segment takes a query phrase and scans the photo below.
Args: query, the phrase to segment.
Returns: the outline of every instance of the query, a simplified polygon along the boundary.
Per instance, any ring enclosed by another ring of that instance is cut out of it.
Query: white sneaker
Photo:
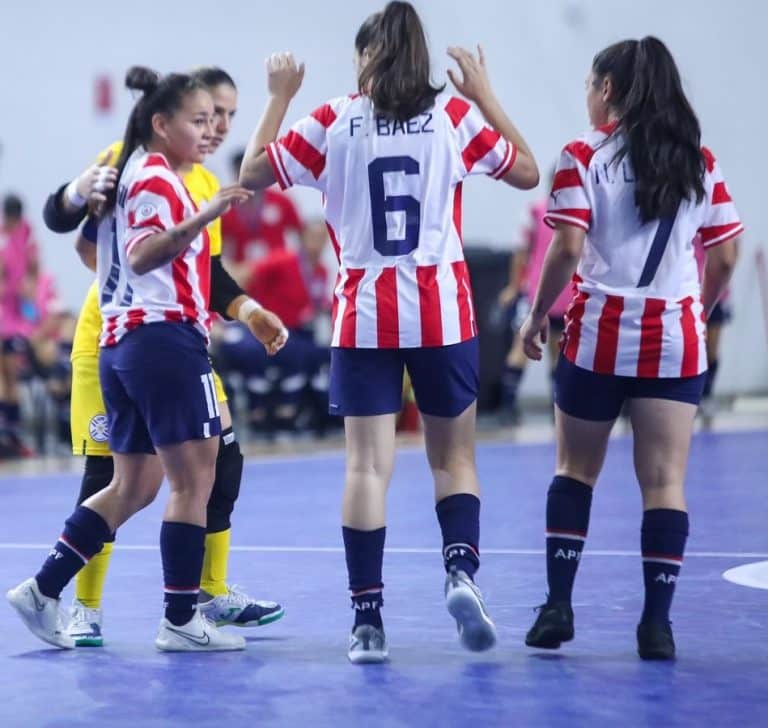
[[[446,578],[445,587],[446,607],[456,621],[461,644],[467,649],[473,651],[483,651],[491,648],[496,643],[496,630],[494,625],[486,611],[481,592],[468,575],[463,571],[452,568]]]
[[[45,642],[63,649],[71,649],[75,647],[75,643],[66,631],[66,627],[59,608],[60,601],[43,595],[40,591],[35,578],[31,577],[6,593],[7,600],[17,611],[27,627],[33,634]]]
[[[247,646],[244,638],[221,631],[212,622],[207,619],[196,609],[193,616],[188,623],[180,626],[174,625],[164,617],[161,621],[159,631],[155,642],[156,648],[162,651],[182,652],[243,650]]]
[[[102,646],[104,641],[101,629],[102,621],[102,610],[89,608],[78,600],[74,598],[70,611],[70,620],[66,633],[74,640],[75,646]]]
[[[360,625],[353,630],[350,636],[348,652],[348,659],[354,664],[374,664],[386,662],[388,658],[388,649],[384,631],[371,625]]]
[[[263,626],[281,619],[284,615],[284,611],[281,605],[272,601],[257,600],[249,596],[237,585],[227,586],[227,594],[216,596],[205,602],[200,602],[198,606],[204,617],[210,620],[218,627],[229,625],[243,627]]]

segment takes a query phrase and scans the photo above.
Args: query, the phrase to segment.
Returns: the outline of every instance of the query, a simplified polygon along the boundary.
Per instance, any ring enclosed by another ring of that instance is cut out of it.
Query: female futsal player
[[[240,490],[243,459],[234,431],[224,388],[214,371],[214,380],[221,416],[222,430],[213,489],[209,501],[200,599],[202,613],[219,625],[228,624],[247,627],[272,623],[283,615],[282,607],[275,602],[257,600],[227,581],[232,512]],[[73,452],[86,458],[78,505],[110,484],[113,473],[113,463],[108,442],[105,409],[98,380],[98,343],[101,325],[97,284],[93,284],[87,295],[80,314],[72,354],[73,377],[71,417]],[[114,544],[110,539],[78,574],[68,629],[77,646],[99,646],[103,644],[101,598]],[[231,278],[221,264],[221,222],[217,218],[208,227],[211,255],[211,310],[229,318],[241,318],[258,338],[266,321],[268,342],[270,313],[256,306]],[[100,177],[87,169],[79,178],[50,198],[45,210],[45,221],[57,232],[76,228],[85,212],[85,201],[95,184],[112,186],[111,168],[102,166]],[[212,137],[209,141],[209,153],[215,152],[228,135],[237,107],[237,91],[233,79],[219,67],[203,67],[191,74],[207,87],[213,99],[215,117]],[[199,205],[207,203],[221,187],[216,176],[202,165],[195,163],[179,171],[194,202]],[[96,245],[80,236],[78,249],[85,264],[96,270]],[[117,141],[100,158],[117,160],[123,144]],[[83,204],[75,205],[70,198],[76,195]],[[70,217],[63,208],[73,209]]]
[[[587,82],[587,106],[593,130],[563,149],[554,181],[546,220],[555,230],[531,312],[521,331],[528,357],[539,360],[548,334],[547,311],[573,274],[576,292],[568,311],[555,385],[557,448],[556,474],[549,488],[546,513],[548,597],[525,641],[529,646],[555,649],[574,635],[571,593],[588,526],[593,489],[602,467],[611,428],[627,400],[634,437],[634,461],[643,501],[641,540],[646,601],[637,631],[638,652],[643,659],[672,659],[676,651],[668,616],[688,533],[684,480],[694,418],[706,378],[705,316],[709,314],[726,286],[735,261],[736,239],[743,229],[714,156],[700,145],[700,124],[683,91],[675,61],[661,40],[650,37],[614,44],[596,55]],[[708,252],[704,280],[700,287],[692,242],[698,231]]]
[[[206,86],[189,75],[173,74],[161,79],[148,69],[135,68],[128,72],[126,86],[143,92],[130,117],[118,164],[118,188],[107,196],[108,209],[99,222],[98,271],[103,326],[101,338],[100,380],[107,407],[110,444],[115,460],[115,476],[109,486],[86,500],[66,522],[64,532],[38,574],[7,593],[32,633],[59,647],[74,647],[73,638],[65,634],[58,609],[60,591],[125,520],[153,500],[166,473],[171,490],[160,535],[166,602],[156,646],[163,650],[201,651],[243,649],[246,641],[223,633],[200,615],[197,604],[203,556],[207,504],[213,482],[220,424],[212,375],[205,348],[210,320],[208,310],[210,259],[207,226],[233,203],[250,195],[237,185],[222,189],[202,211],[198,211],[177,173],[184,167],[202,161],[212,135],[213,103]],[[270,348],[278,350],[284,340],[282,326],[276,326]]]
[[[278,181],[282,188],[301,183],[325,192],[325,215],[341,268],[335,294],[329,411],[346,417],[347,471],[343,508],[343,532],[355,618],[348,655],[352,662],[380,662],[388,656],[382,621],[382,560],[385,535],[385,501],[395,456],[395,419],[402,406],[403,367],[407,367],[424,421],[427,452],[434,479],[437,515],[443,533],[447,608],[457,621],[462,645],[473,650],[485,650],[495,643],[495,630],[472,578],[479,566],[479,491],[475,463],[475,405],[478,381],[478,350],[470,284],[461,244],[461,183],[470,174],[485,174],[524,189],[538,183],[538,169],[527,145],[499,105],[489,83],[482,50],[478,58],[460,47],[448,50],[462,73],[448,72],[459,91],[478,105],[480,113],[464,99],[445,95],[431,83],[429,54],[421,21],[410,3],[392,2],[364,23],[356,38],[359,94],[335,99],[317,108],[277,141],[279,127],[304,74],[289,55],[274,56],[268,61],[270,101],[247,149],[241,173],[241,183],[254,191]]]

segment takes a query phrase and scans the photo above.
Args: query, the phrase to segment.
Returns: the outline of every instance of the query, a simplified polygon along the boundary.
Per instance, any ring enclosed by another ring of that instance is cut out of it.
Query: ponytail
[[[629,40],[616,43],[597,54],[592,64],[596,83],[600,83],[607,75],[611,79],[613,94],[610,102],[620,116],[617,131],[622,131],[625,141],[613,161],[629,156],[635,175],[635,199],[642,222],[674,216],[682,201],[693,199],[700,203],[704,196],[704,175],[705,165],[701,150],[701,132],[697,117],[685,95],[675,61],[666,46],[657,38],[648,36],[639,41]]]
[[[121,153],[114,165],[118,171],[117,181],[119,182],[128,159],[139,146],[145,146],[152,140],[152,117],[157,113],[171,115],[180,108],[186,95],[193,91],[207,87],[200,79],[190,75],[172,73],[162,78],[156,71],[140,66],[133,66],[126,72],[125,85],[128,89],[141,92],[141,95],[131,111],[124,134]],[[104,215],[114,208],[117,195],[117,184],[107,194]]]
[[[420,18],[411,4],[406,2],[389,2],[383,11],[370,16],[360,28],[356,38],[356,47],[359,53],[368,49],[369,59],[359,74],[358,85],[360,92],[369,96],[377,113],[395,120],[406,121],[432,107],[436,96],[445,88],[431,85],[429,53],[425,34]]]

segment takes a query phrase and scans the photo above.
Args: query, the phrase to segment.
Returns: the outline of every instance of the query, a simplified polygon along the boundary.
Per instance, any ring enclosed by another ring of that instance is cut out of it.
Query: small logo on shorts
[[[99,414],[92,418],[89,424],[89,433],[92,440],[99,443],[108,441],[109,433],[107,415]]]

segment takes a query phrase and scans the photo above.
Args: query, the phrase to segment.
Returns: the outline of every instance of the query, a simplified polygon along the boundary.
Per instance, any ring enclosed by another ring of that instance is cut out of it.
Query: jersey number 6
[[[392,156],[374,159],[368,166],[369,188],[370,194],[374,247],[382,256],[395,256],[406,255],[413,251],[418,245],[420,229],[420,201],[409,195],[386,195],[384,188],[384,174],[398,172],[408,175],[415,175],[419,173],[419,162],[409,156]],[[402,212],[405,216],[405,237],[398,239],[388,239],[387,212]]]

